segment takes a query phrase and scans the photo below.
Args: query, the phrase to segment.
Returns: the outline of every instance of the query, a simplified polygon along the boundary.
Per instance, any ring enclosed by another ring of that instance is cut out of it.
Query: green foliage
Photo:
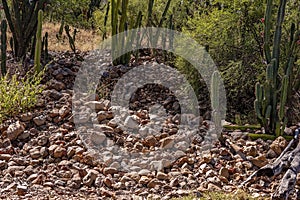
[[[281,57],[282,48],[282,44],[287,43],[282,40],[283,33],[282,32],[287,3],[287,0],[280,0],[278,7],[276,23],[272,20],[273,16],[272,11],[274,9],[275,5],[272,0],[268,0],[267,3],[265,18],[264,41],[264,53],[267,64],[266,71],[266,79],[263,84],[257,83],[256,86],[256,98],[254,105],[259,121],[267,133],[276,135],[277,137],[283,134],[286,125],[288,121],[288,117],[286,115],[286,109],[287,103],[294,91],[294,85],[292,81],[299,78],[293,73],[300,70],[299,66],[295,65],[295,60],[297,53],[296,43],[300,35],[299,25],[292,24],[289,32],[290,36],[288,43],[289,45],[284,50]],[[271,35],[274,35],[274,39],[271,39]]]
[[[42,41],[42,31],[43,15],[43,11],[41,10],[39,10],[38,15],[38,22],[36,34],[36,44],[35,49],[34,64],[36,72],[38,72],[38,74],[41,70],[41,59]]]
[[[93,16],[93,12],[100,7],[100,1],[99,4],[98,4],[90,0],[53,0],[50,2],[51,6],[49,6],[47,11],[49,17],[48,17],[50,21],[60,22],[63,20],[65,24],[76,27],[81,28],[92,28],[93,23],[94,21]]]
[[[19,81],[16,74],[11,77],[10,79],[8,75],[1,78],[0,81],[0,124],[4,120],[17,114],[28,110],[33,107],[36,103],[38,99],[38,95],[42,92],[43,88],[40,84],[42,77],[44,73],[42,70],[40,73],[35,73],[30,76],[28,72],[26,77]]]
[[[221,72],[222,77],[228,94],[227,97],[228,104],[227,105],[230,110],[227,114],[230,120],[234,120],[235,114],[240,113],[242,118],[250,113],[253,109],[253,103],[254,99],[253,95],[255,82],[262,79],[262,57],[263,53],[262,44],[262,39],[260,35],[263,26],[259,19],[263,17],[264,10],[262,2],[249,0],[241,1],[234,0],[228,1],[217,0],[215,1],[204,1],[191,3],[186,7],[187,2],[185,0],[175,13],[181,16],[185,14],[186,18],[182,17],[181,23],[184,23],[182,27],[183,32],[193,38],[209,52]],[[184,73],[198,95],[202,98],[206,96],[207,90],[197,71],[187,62],[181,58],[177,58],[175,62],[175,67]],[[174,21],[175,25],[180,22]],[[240,101],[240,105],[235,103]]]
[[[31,1],[25,0],[13,0],[9,1],[5,0],[2,0],[3,7],[7,21],[13,37],[13,43],[14,56],[17,58],[21,58],[25,56],[29,47],[36,30],[37,25],[38,13],[39,10],[43,9],[48,2],[48,0]]]
[[[2,20],[1,23],[1,45],[0,43],[1,49],[1,68],[2,76],[5,76],[7,72],[6,65],[7,55],[6,57],[7,45],[7,24],[6,20]]]

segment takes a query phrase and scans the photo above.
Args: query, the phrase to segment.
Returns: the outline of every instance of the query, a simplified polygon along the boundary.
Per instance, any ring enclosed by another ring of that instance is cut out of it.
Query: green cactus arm
[[[280,4],[279,6],[277,20],[276,24],[276,28],[274,38],[273,50],[272,54],[272,58],[274,58],[278,61],[279,61],[280,53],[280,46],[282,31],[282,24],[284,19],[285,13],[285,9],[287,1],[288,0],[280,0]],[[279,67],[279,62],[277,62],[276,65],[275,71],[274,71],[277,75],[277,71]]]
[[[258,118],[261,119],[262,119],[261,111],[261,107],[259,101],[256,99],[254,102],[255,111]]]
[[[38,22],[36,34],[36,41],[35,52],[34,63],[36,71],[36,72],[40,72],[41,70],[41,51],[42,45],[41,47],[42,37],[42,31],[43,15],[43,11],[41,10],[39,10],[38,15]]]
[[[266,11],[265,19],[264,36],[264,51],[266,58],[267,63],[270,63],[271,61],[271,57],[270,42],[271,42],[270,40],[271,36],[270,38],[271,23],[270,23],[272,15],[273,1],[271,0],[267,0],[267,4]]]
[[[282,121],[284,117],[285,113],[285,107],[287,99],[287,94],[289,82],[288,76],[286,74],[283,78],[281,93],[280,103],[279,110],[279,115],[278,113],[280,121]]]
[[[5,76],[7,72],[6,65],[7,56],[6,58],[7,43],[6,45],[7,41],[7,24],[6,20],[2,20],[1,23],[1,68],[2,76]]]

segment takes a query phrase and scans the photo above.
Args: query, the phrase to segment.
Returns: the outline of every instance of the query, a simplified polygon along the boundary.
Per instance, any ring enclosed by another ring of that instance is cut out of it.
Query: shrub
[[[26,75],[26,77],[21,80],[18,80],[18,77],[15,73],[10,79],[8,75],[5,76],[0,79],[0,123],[9,117],[11,117],[28,110],[33,107],[36,103],[38,99],[38,95],[42,92],[43,88],[40,84],[43,75],[43,71],[38,74],[36,72],[32,75],[29,74],[29,71]]]

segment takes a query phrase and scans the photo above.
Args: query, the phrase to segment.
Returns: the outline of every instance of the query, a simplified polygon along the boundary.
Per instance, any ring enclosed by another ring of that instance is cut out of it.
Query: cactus
[[[44,8],[44,6],[49,0],[30,1],[26,0],[13,0],[9,1],[5,0],[2,0],[3,9],[10,29],[12,33],[13,43],[13,48],[14,57],[21,58],[25,56],[27,50],[30,45],[32,38],[35,34],[36,26],[37,28],[38,11]]]
[[[69,42],[70,47],[73,52],[76,53],[76,48],[75,43],[77,31],[76,27],[73,32],[73,34],[71,37],[70,29],[69,25],[66,25],[65,27],[65,31],[67,35]]]
[[[220,83],[221,77],[218,71],[216,71],[212,74],[211,83],[211,91],[210,91],[212,106],[212,114],[213,120],[215,124],[216,133],[218,134],[218,138],[221,143],[225,143],[225,141],[222,134],[221,113],[220,115],[221,110],[220,106],[221,106],[219,101],[220,99],[220,91],[219,93]]]
[[[61,40],[64,28],[64,19],[62,19],[61,22],[60,26],[59,31],[56,35],[57,40],[60,41]]]
[[[293,87],[291,80],[296,76],[292,73],[295,59],[295,48],[296,40],[299,36],[299,29],[297,32],[294,24],[291,25],[289,47],[285,53],[287,61],[285,61],[280,54],[280,49],[282,30],[282,26],[284,21],[285,11],[287,0],[280,0],[277,15],[276,26],[273,34],[270,33],[274,26],[272,23],[272,10],[274,6],[272,0],[267,0],[267,4],[265,16],[264,39],[264,55],[267,63],[266,72],[266,80],[263,84],[257,83],[255,92],[256,98],[254,105],[258,120],[264,128],[266,133],[272,134],[278,136],[282,135],[288,120],[286,116],[286,106]],[[272,41],[270,35],[274,35],[274,39]],[[272,52],[270,46],[273,46]],[[279,69],[282,65],[283,69]]]
[[[5,76],[7,72],[6,65],[7,56],[6,58],[7,43],[7,34],[6,36],[7,28],[7,24],[6,20],[2,20],[1,23],[1,68],[2,76]]]
[[[43,38],[42,43],[42,47],[43,57],[46,63],[48,60],[48,54],[49,56],[48,51],[48,32],[46,32]]]
[[[42,41],[42,31],[43,15],[43,11],[41,10],[39,10],[38,15],[38,22],[36,34],[36,42],[35,49],[34,64],[36,72],[40,72],[41,70],[41,59]]]

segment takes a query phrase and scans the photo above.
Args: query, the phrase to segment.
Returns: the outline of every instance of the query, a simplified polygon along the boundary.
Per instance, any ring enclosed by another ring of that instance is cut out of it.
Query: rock
[[[63,119],[68,115],[70,114],[71,110],[69,106],[66,105],[64,106],[59,110],[59,114],[62,119]]]
[[[28,187],[23,185],[18,185],[17,188],[17,193],[19,196],[23,196],[27,193],[28,189]]]
[[[272,158],[270,159],[275,158],[277,157],[277,155],[274,150],[270,149],[269,149],[266,155],[267,157],[268,158]]]
[[[138,174],[138,175],[143,176],[147,176],[152,173],[150,172],[152,171],[150,171],[146,169],[143,169],[139,171]]]
[[[7,168],[8,166],[7,162],[3,160],[1,160],[0,163],[0,170],[3,170]]]
[[[59,158],[63,157],[67,155],[67,151],[64,147],[60,146],[59,146],[54,150],[53,155],[55,158]]]
[[[114,174],[118,173],[118,170],[115,168],[111,167],[107,167],[103,169],[103,174],[106,175],[110,174]]]
[[[97,118],[99,122],[100,122],[104,120],[113,118],[113,112],[109,111],[99,111],[97,114]]]
[[[270,150],[271,149],[278,155],[276,156],[280,155],[283,150],[284,150],[288,143],[286,140],[286,139],[281,136],[280,136],[274,140],[270,146]]]
[[[112,179],[111,179],[107,177],[105,178],[104,178],[103,182],[107,187],[112,188],[113,183]]]
[[[61,82],[54,79],[51,79],[48,83],[48,89],[54,89],[58,91],[60,91],[66,88],[65,84]]]
[[[252,158],[251,161],[254,165],[260,168],[266,165],[267,163],[268,165],[268,161],[267,161],[265,156],[263,155],[259,156],[255,158]]]
[[[79,174],[76,174],[72,177],[70,187],[75,189],[79,189],[81,185],[81,178]]]
[[[156,175],[157,179],[162,180],[168,180],[169,179],[168,175],[162,172],[157,172],[157,177]]]
[[[246,147],[245,151],[248,156],[251,156],[255,157],[257,155],[257,151],[256,147],[252,146],[248,146],[250,147]]]
[[[87,174],[83,179],[83,184],[84,184],[90,187],[95,181],[97,177],[99,174],[99,172],[95,170],[89,170]]]
[[[110,134],[114,133],[114,129],[112,127],[102,124],[94,124],[94,129],[97,131],[104,133]]]
[[[0,160],[2,160],[9,161],[12,157],[12,155],[8,154],[0,154]]]
[[[227,168],[223,167],[219,170],[219,175],[225,177],[227,180],[229,177],[229,170]]]
[[[44,124],[45,124],[46,120],[46,117],[44,116],[40,116],[33,118],[34,123],[38,126],[40,126]]]
[[[48,97],[49,97],[55,100],[58,100],[64,95],[54,89],[50,89],[52,90],[44,90],[42,93],[43,96]]]
[[[124,125],[129,128],[133,129],[137,129],[139,126],[138,122],[132,117],[134,116],[128,116],[125,120]]]
[[[144,140],[144,145],[148,147],[150,147],[155,146],[157,142],[156,138],[152,135],[147,136]]]
[[[164,138],[160,140],[160,148],[163,148],[167,149],[169,148],[173,148],[174,143],[174,139],[171,135],[170,137]]]
[[[20,140],[24,140],[30,137],[30,132],[26,130],[18,136],[19,141]]]
[[[91,133],[91,141],[96,145],[102,145],[102,144],[106,139],[107,138],[105,134],[100,132],[95,132]]]
[[[33,159],[36,159],[40,157],[41,156],[40,151],[38,147],[36,147],[34,148],[29,151],[30,155]]]
[[[26,122],[30,121],[33,117],[33,114],[30,112],[26,113],[25,113],[20,116],[21,121]]]
[[[218,186],[212,183],[208,183],[207,189],[210,191],[216,192],[217,191],[221,191],[222,189]]]
[[[146,176],[141,176],[140,181],[139,179],[139,184],[145,185],[149,183],[150,179]]]
[[[91,109],[95,109],[97,111],[103,110],[107,110],[107,102],[103,101],[90,101],[88,102],[87,102],[83,105],[90,107]]]
[[[7,130],[7,137],[11,140],[15,140],[20,134],[24,132],[25,128],[25,125],[19,121],[17,121],[17,122],[10,125],[9,126]]]
[[[156,188],[154,187],[159,186],[163,185],[163,183],[157,179],[155,177],[154,179],[150,180],[148,184],[147,185],[148,188]]]

